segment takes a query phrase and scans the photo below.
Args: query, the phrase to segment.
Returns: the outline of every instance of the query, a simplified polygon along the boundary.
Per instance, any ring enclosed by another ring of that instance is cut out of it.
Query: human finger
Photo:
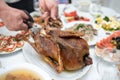
[[[46,5],[46,2],[44,0],[40,0],[39,2],[39,6],[42,12],[43,13],[47,11],[49,11]]]
[[[44,14],[42,14],[42,19],[44,19],[49,16],[49,13],[48,12],[44,12]]]
[[[23,11],[19,12],[21,13],[21,17],[24,19],[28,19],[30,17]]]
[[[53,5],[55,6],[51,8],[51,12],[50,16],[54,19],[56,19],[58,16],[58,6],[57,5]]]
[[[19,30],[26,30],[24,31],[28,30],[28,25],[24,23],[22,23]]]

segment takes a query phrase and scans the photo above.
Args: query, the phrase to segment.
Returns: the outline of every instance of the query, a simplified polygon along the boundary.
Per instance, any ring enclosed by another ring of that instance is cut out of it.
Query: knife
[[[25,9],[24,11],[27,15],[29,18],[25,20],[24,21],[25,24],[27,24],[29,30],[30,29],[34,34],[38,34],[36,33],[40,30],[41,26],[35,23],[33,18],[32,17],[29,13],[29,11],[28,13]]]

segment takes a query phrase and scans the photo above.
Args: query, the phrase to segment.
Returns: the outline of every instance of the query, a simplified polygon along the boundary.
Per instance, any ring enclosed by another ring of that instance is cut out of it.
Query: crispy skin
[[[88,65],[92,64],[92,60],[89,56],[89,48],[87,43],[84,39],[80,38],[81,33],[79,34],[78,32],[62,31],[59,29],[51,29],[46,31],[46,34],[42,34],[41,31],[37,33],[37,35],[32,34],[32,36],[34,39],[35,43],[30,43],[32,42],[28,41],[38,53],[38,54],[42,55],[43,59],[47,62],[54,68],[55,68],[57,72],[61,72],[65,69],[66,70],[75,70],[80,69],[86,65]]]
[[[59,37],[61,37],[65,38],[63,37],[67,38],[71,37],[69,38],[74,37],[80,37],[84,35],[84,33],[80,32],[73,31],[69,30],[65,31],[59,31]]]
[[[79,37],[74,36],[70,37],[62,37],[62,38],[58,35],[62,35],[60,34],[64,31],[58,30],[51,30],[49,33],[49,34],[54,36],[54,38],[56,41],[57,42],[58,42],[60,49],[61,53],[60,51],[60,54],[63,60],[63,65],[66,70],[74,70],[79,69],[85,66],[86,65],[85,56],[88,57],[89,53],[89,48],[87,42],[83,39]],[[68,32],[65,33],[68,34],[72,34],[74,33]]]
[[[33,33],[33,36],[35,43],[30,43],[32,42],[28,41],[38,53],[38,54],[42,55],[43,59],[47,62],[54,68],[58,71],[56,72],[60,72],[63,71],[63,66],[60,54],[60,50],[58,44],[51,38],[53,37],[47,36],[43,35],[45,36],[39,34],[39,31],[35,36]]]

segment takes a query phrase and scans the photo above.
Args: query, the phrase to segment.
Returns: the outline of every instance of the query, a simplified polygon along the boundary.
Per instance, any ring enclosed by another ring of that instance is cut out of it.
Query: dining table
[[[93,62],[93,63],[85,73],[83,70],[84,75],[83,75],[79,77],[79,75],[76,76],[80,78],[74,79],[77,80],[120,80],[120,78],[118,79],[117,79],[119,76],[118,77],[119,71],[115,70],[117,69],[116,65],[113,64],[102,59],[101,57],[97,56],[96,57],[95,50],[95,46],[97,45],[93,44],[95,45],[90,45],[89,47],[90,57],[92,58]],[[27,63],[32,63],[24,56],[24,52],[23,49],[21,49],[12,53],[6,54],[0,54],[0,71],[3,67],[4,68],[8,67],[12,65],[16,65],[16,63],[22,64]],[[81,14],[85,14],[90,15],[92,16],[92,20],[91,23],[93,23],[95,18],[94,17],[88,10],[88,12],[84,12],[79,9],[73,5],[71,4],[59,4],[59,11],[60,19],[62,20],[63,24],[63,25],[67,25],[67,23],[65,21],[64,17],[62,17],[64,9],[68,6],[73,7]],[[101,13],[102,11],[101,15],[112,16],[114,16],[119,17],[120,15],[120,14],[116,12],[116,11],[112,9],[107,7],[101,6]],[[58,79],[60,78],[56,79],[58,78],[54,79],[51,75],[52,74],[47,73],[55,80],[61,80],[63,79]],[[63,80],[65,80],[70,80],[66,78],[64,79]],[[0,29],[0,32],[4,30]],[[101,75],[101,72],[102,70],[103,72]],[[106,70],[107,68],[109,70]],[[102,39],[102,34],[101,37]],[[4,25],[3,27],[5,27]],[[105,70],[104,72],[103,70]],[[106,78],[103,78],[104,77]]]

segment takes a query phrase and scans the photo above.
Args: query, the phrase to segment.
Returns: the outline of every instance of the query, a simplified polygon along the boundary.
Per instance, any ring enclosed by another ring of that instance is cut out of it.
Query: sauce
[[[7,73],[0,76],[0,80],[43,80],[42,76],[39,75],[35,72],[30,70],[22,69],[17,69],[19,70],[15,70],[8,72]]]

